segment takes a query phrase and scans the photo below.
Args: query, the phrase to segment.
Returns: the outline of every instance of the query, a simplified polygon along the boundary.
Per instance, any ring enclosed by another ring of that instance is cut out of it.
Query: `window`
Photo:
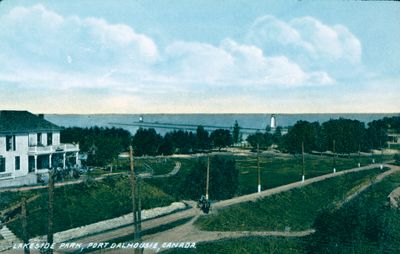
[[[52,145],[53,141],[53,138],[52,133],[47,133],[47,144],[48,146]]]
[[[15,170],[20,170],[20,158],[21,157],[17,156],[15,158]]]
[[[42,145],[42,134],[41,133],[37,133],[37,143],[38,147],[40,145]]]
[[[15,151],[16,149],[15,135],[7,135],[6,138],[6,151]]]
[[[5,172],[5,158],[4,157],[0,157],[0,172]]]

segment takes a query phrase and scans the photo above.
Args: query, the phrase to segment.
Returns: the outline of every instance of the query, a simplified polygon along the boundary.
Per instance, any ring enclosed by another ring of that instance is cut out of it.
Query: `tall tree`
[[[195,148],[197,150],[206,150],[210,149],[210,140],[208,132],[205,130],[203,126],[198,126],[196,132],[195,139],[196,137]]]
[[[309,152],[317,148],[317,144],[316,146],[317,140],[317,131],[319,127],[319,123],[315,122],[311,123],[307,121],[298,121],[293,127],[289,129],[288,133],[285,136],[283,143],[284,148],[291,153],[300,153],[302,149],[301,150],[301,145],[304,141],[304,151]]]
[[[241,129],[236,119],[235,122],[233,129],[233,143],[235,143],[235,144],[240,142],[241,141],[240,138],[240,129]]]
[[[219,151],[223,148],[232,145],[232,137],[229,130],[223,129],[218,129],[216,130],[215,130],[211,133],[210,138],[212,142],[213,146],[219,149]]]
[[[257,132],[253,134],[250,134],[246,139],[252,147],[253,149],[257,148],[258,145],[260,149],[265,149],[272,145],[273,141],[273,135],[267,132],[265,133]]]
[[[162,141],[162,137],[158,134],[156,133],[155,129],[149,128],[151,129],[145,129],[139,128],[135,135],[133,137],[132,142],[134,150],[136,156],[147,155],[154,155],[158,154],[158,151]]]

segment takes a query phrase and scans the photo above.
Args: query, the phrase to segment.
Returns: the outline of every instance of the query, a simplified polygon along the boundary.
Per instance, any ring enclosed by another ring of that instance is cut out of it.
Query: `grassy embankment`
[[[286,230],[297,231],[311,229],[314,222],[320,211],[333,208],[348,196],[356,191],[359,186],[374,179],[376,175],[382,172],[379,168],[370,170],[352,173],[329,179],[299,188],[266,197],[256,202],[249,202],[232,206],[220,211],[216,214],[201,217],[194,223],[203,230],[226,231],[282,231]]]
[[[261,185],[263,190],[295,182],[301,180],[302,164],[302,160],[301,156],[286,156],[268,155],[261,154],[260,159]],[[195,161],[199,159],[205,160],[205,157],[196,157],[194,158],[178,158],[182,165],[180,172],[176,176],[165,179],[153,179],[147,181],[178,199],[185,199],[189,198],[185,194],[185,186],[182,186],[182,181],[191,169]],[[236,195],[242,195],[252,193],[257,191],[257,163],[256,154],[246,156],[233,156],[236,161],[236,166],[239,170],[239,186]],[[305,162],[306,178],[309,178],[325,174],[331,173],[333,169],[333,157],[310,155],[305,155]],[[358,158],[336,158],[336,169],[339,171],[356,167],[358,162]],[[372,158],[368,156],[361,156],[361,167],[372,163]],[[378,161],[379,157],[375,155],[375,160]],[[169,160],[173,161],[178,160],[174,158]]]
[[[132,208],[130,194],[131,194],[129,178],[126,176],[118,176],[116,177],[109,177],[101,181],[78,184],[60,187],[55,189],[54,218],[54,228],[55,232],[77,227],[120,216],[130,212]],[[47,222],[47,190],[38,190],[21,193],[4,192],[0,193],[1,197],[1,207],[10,207],[15,201],[20,201],[21,195],[32,196],[39,193],[40,198],[28,204],[28,229],[30,237],[46,234]],[[175,199],[154,186],[144,183],[142,187],[142,208],[147,209],[155,207],[168,205],[175,200]],[[22,236],[20,219],[9,224],[9,227],[20,237]]]
[[[315,234],[302,238],[262,237],[251,237],[198,244],[195,250],[184,250],[187,253],[231,253],[235,254],[244,253],[278,253],[282,254],[323,253],[397,253],[400,248],[400,221],[399,210],[388,207],[387,197],[391,191],[400,186],[400,173],[397,173],[384,179],[380,182],[372,186],[355,198],[338,209],[327,208],[318,214],[312,226],[317,230]],[[183,253],[183,250],[175,250],[167,251],[167,253]],[[293,203],[293,209],[297,210],[302,208]],[[305,210],[303,214],[308,214]]]

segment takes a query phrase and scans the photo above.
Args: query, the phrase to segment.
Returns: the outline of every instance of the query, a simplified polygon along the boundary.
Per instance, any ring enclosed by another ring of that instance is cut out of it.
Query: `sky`
[[[80,0],[36,1],[2,0],[0,4],[0,109],[27,110],[37,113],[64,113],[87,114],[110,113],[344,113],[400,113],[400,3],[379,1],[271,1],[213,0],[193,1],[188,0],[98,1]]]

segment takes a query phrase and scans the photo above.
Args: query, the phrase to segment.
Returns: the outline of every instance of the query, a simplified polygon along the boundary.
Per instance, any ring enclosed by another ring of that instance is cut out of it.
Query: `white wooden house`
[[[43,115],[35,115],[27,111],[16,111],[4,110],[0,112],[0,187],[6,187],[16,185],[33,184],[37,182],[37,176],[41,174],[47,174],[49,169],[55,166],[65,168],[67,164],[79,164],[78,157],[79,145],[71,144],[60,144],[60,127],[44,119]]]

